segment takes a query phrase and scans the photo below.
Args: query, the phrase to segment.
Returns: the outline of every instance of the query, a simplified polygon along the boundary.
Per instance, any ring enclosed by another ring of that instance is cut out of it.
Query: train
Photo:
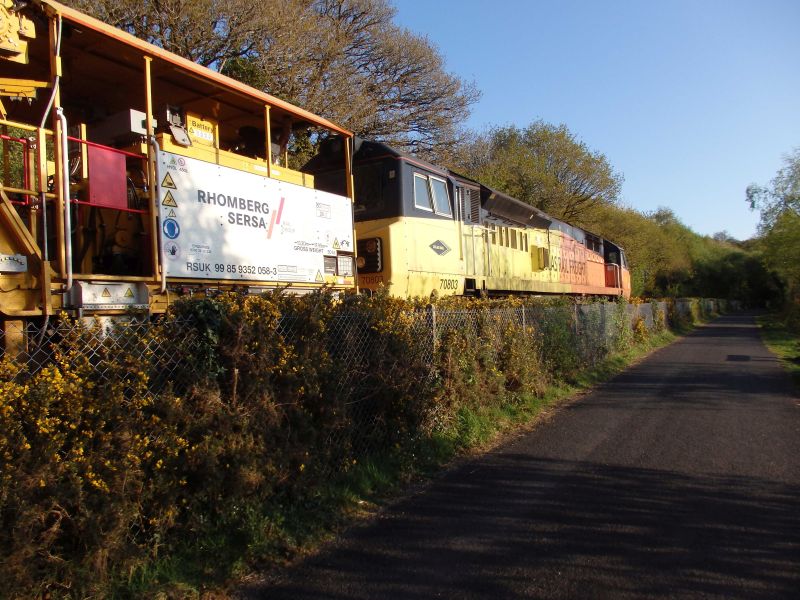
[[[381,142],[356,139],[352,170],[355,181],[354,217],[357,243],[357,268],[359,289],[373,292],[383,287],[395,296],[464,295],[501,296],[512,294],[630,297],[630,274],[625,252],[620,246],[600,236],[552,217],[532,206],[465,176],[405,154]],[[306,167],[324,189],[339,193],[341,169],[333,159],[336,153],[330,150],[317,155]]]
[[[253,293],[285,286],[301,294],[325,287],[340,291],[356,289],[351,157],[354,133],[319,116],[180,57],[52,0],[0,1],[0,150],[0,322],[5,346],[23,347],[28,324],[43,325],[52,315],[64,313],[74,317],[123,317],[134,312],[160,314],[178,295],[232,289]],[[311,174],[293,162],[292,146],[312,139],[335,141],[341,166],[336,194],[319,188]]]
[[[357,139],[354,133],[322,117],[164,50],[53,0],[0,1],[0,150],[0,333],[3,348],[25,349],[28,327],[41,328],[53,316],[116,318],[163,313],[176,297],[230,290],[255,293],[282,287],[301,294],[324,288],[337,292],[386,290],[396,296],[535,294],[629,296],[630,280],[624,250],[610,241],[553,218],[531,206],[462,175],[402,153],[382,143]],[[292,147],[318,148],[317,156],[298,158]]]

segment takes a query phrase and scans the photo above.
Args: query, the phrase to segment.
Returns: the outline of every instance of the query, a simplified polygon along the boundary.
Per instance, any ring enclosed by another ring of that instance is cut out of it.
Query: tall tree
[[[765,262],[777,272],[786,282],[790,300],[793,304],[800,320],[800,148],[796,148],[793,152],[784,157],[784,164],[768,186],[751,185],[747,189],[747,196],[752,208],[760,210],[761,218],[759,228],[761,235],[761,244]]]
[[[552,125],[539,120],[523,129],[513,126],[496,128],[485,134],[475,136],[452,156],[451,161],[456,168],[493,187],[497,188],[558,218],[574,222],[586,222],[592,209],[602,204],[613,204],[617,202],[623,177],[611,167],[604,155],[590,149],[563,125]]]
[[[285,0],[257,3],[247,0],[70,0],[70,4],[148,41],[344,125],[361,136],[383,140],[435,160],[458,139],[460,124],[468,117],[470,105],[480,96],[474,86],[447,72],[439,51],[427,40],[393,24],[394,10],[387,0]]]
[[[778,172],[768,187],[755,184],[748,186],[746,194],[752,209],[758,209],[761,213],[760,229],[763,233],[768,232],[782,214],[790,212],[800,216],[800,148],[796,148],[794,151],[784,156],[784,166]]]

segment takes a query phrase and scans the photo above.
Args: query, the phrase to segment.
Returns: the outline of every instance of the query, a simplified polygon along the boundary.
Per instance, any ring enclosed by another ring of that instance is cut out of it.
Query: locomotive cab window
[[[414,207],[433,212],[430,190],[428,184],[428,178],[422,174],[414,173]]]
[[[429,179],[433,194],[435,213],[443,215],[452,216],[447,189],[445,181],[431,176]]]
[[[358,221],[370,218],[375,218],[382,215],[384,210],[388,184],[388,177],[383,163],[368,163],[354,167],[355,195],[354,213]]]
[[[445,216],[452,216],[446,184],[444,180],[431,176],[418,173],[414,173],[414,204],[416,208],[432,212]]]

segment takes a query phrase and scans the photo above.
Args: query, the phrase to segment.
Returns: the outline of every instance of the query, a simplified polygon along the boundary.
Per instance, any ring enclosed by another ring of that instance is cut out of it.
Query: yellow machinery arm
[[[35,39],[35,30],[33,22],[29,19],[14,12],[14,0],[0,0],[0,56],[6,60],[23,64],[28,64],[27,39]]]

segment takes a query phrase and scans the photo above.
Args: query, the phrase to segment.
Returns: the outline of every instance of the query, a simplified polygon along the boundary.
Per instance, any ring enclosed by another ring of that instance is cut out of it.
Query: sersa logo
[[[436,240],[429,246],[434,252],[441,256],[447,254],[451,249],[447,244],[440,240]]]

